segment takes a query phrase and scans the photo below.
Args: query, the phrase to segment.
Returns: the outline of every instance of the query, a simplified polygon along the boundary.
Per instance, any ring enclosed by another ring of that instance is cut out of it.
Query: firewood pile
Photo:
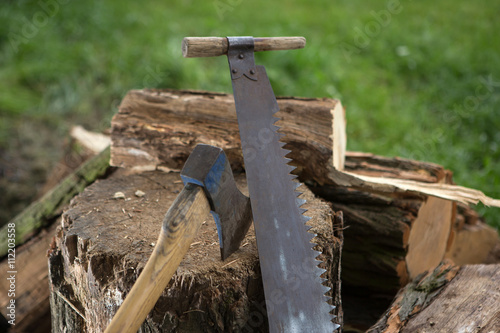
[[[336,321],[344,332],[447,332],[463,331],[492,332],[500,331],[498,310],[500,271],[500,247],[497,231],[485,224],[470,205],[479,201],[498,207],[500,203],[475,190],[454,185],[451,172],[436,164],[399,158],[389,158],[366,153],[345,151],[345,116],[340,101],[329,99],[278,98],[281,132],[299,180],[304,184],[299,189],[303,194],[317,245],[335,310]],[[19,280],[28,281],[36,276],[41,283],[26,282],[18,290],[18,323],[35,331],[50,310],[51,322],[38,327],[40,332],[51,324],[53,331],[103,332],[132,287],[151,254],[161,228],[161,220],[183,186],[178,173],[196,144],[204,143],[222,148],[228,156],[238,187],[247,194],[245,171],[232,95],[195,91],[153,90],[134,90],[127,94],[112,121],[110,163],[106,174],[76,195],[60,214],[53,214],[56,222],[18,249],[18,258],[23,258],[24,269],[19,268]],[[266,332],[266,310],[254,230],[250,229],[239,250],[224,261],[220,259],[217,229],[211,216],[207,216],[174,276],[142,326],[143,332]],[[6,299],[0,298],[4,316]],[[3,280],[0,289],[9,288]],[[48,267],[44,256],[48,248]]]

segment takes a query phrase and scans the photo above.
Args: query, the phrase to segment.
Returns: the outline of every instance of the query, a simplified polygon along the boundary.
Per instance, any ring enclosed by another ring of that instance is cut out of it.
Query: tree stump
[[[107,179],[96,182],[73,200],[70,207],[63,215],[61,227],[56,240],[57,245],[50,258],[52,326],[54,331],[103,332],[140,273],[151,253],[159,233],[163,216],[182,187],[179,174],[156,171],[130,174],[120,169]],[[252,227],[239,249],[223,263],[220,259],[220,252],[215,224],[209,214],[176,273],[142,326],[142,332],[266,332],[266,317],[264,297],[254,232]],[[342,308],[340,298],[340,254],[342,243],[342,216],[334,213],[328,205],[305,188],[303,196],[307,201],[308,215],[312,217],[311,224],[318,235],[315,240],[322,259],[329,285],[333,287],[332,294],[338,320],[342,320]],[[240,174],[235,178],[239,187],[246,193],[245,174]],[[123,192],[124,198],[116,199],[115,192]]]

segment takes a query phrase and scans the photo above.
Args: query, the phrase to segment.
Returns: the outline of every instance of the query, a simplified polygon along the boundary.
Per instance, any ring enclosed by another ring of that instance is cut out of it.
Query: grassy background
[[[92,130],[104,130],[124,94],[130,89],[148,87],[186,88],[231,92],[227,63],[224,58],[184,59],[179,46],[184,36],[211,36],[244,35],[263,36],[298,35],[307,37],[308,43],[305,50],[261,53],[256,60],[265,65],[277,95],[340,98],[347,111],[348,125],[348,149],[435,162],[453,170],[457,184],[478,188],[493,197],[500,198],[500,171],[497,165],[500,160],[500,45],[498,41],[500,2],[487,0],[469,1],[436,0],[406,1],[330,0],[273,2],[260,0],[174,1],[75,1],[67,0],[3,1],[0,10],[0,183],[3,193],[0,218],[7,219],[32,198],[47,172],[59,158],[63,141],[71,124],[82,124]],[[500,226],[499,209],[479,207],[491,225]]]

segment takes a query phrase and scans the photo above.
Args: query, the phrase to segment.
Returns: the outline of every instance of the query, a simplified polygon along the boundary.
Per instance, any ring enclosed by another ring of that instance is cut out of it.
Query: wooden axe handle
[[[210,208],[209,204],[202,187],[192,184],[188,184],[183,189],[165,215],[161,232],[156,245],[150,258],[131,290],[113,318],[105,333],[136,333],[144,321],[170,280],[191,244]]]
[[[187,58],[192,57],[206,57],[219,56],[227,54],[228,48],[228,41],[226,37],[185,37],[182,42],[182,50],[183,56]],[[254,38],[254,51],[287,50],[304,48],[307,40],[303,37],[260,37],[258,38]]]

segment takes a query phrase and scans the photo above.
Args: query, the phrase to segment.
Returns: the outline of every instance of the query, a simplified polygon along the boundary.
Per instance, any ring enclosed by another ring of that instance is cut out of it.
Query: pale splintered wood
[[[410,279],[413,279],[423,272],[434,269],[443,259],[446,251],[448,242],[452,229],[452,223],[455,217],[455,208],[453,202],[435,197],[429,196],[419,209],[418,216],[412,224],[408,242],[408,252],[406,256],[406,263],[408,270]]]
[[[390,193],[412,193],[438,197],[444,199],[464,204],[477,204],[480,202],[487,206],[496,207],[500,207],[500,200],[489,197],[479,190],[469,188],[453,184],[439,183],[422,183],[404,179],[396,179],[380,177],[375,177],[363,176],[346,172],[345,173],[335,170],[330,170],[330,178],[336,183],[345,186],[351,186],[357,188],[362,188],[373,192]]]
[[[346,146],[347,142],[346,129],[346,122],[345,111],[340,102],[336,104],[335,108],[331,110],[333,120],[332,127],[333,137],[332,135],[333,147],[333,167],[338,170],[342,171],[344,169],[346,154]]]
[[[228,48],[228,41],[226,37],[187,37],[183,39],[181,48],[183,56],[187,58],[192,57],[206,57],[219,56],[227,54]],[[287,50],[304,48],[306,43],[305,37],[256,37],[254,40],[254,52],[264,51]]]
[[[479,264],[484,262],[490,253],[500,241],[497,230],[479,221],[475,224],[466,224],[459,230],[457,230],[454,236],[454,240],[451,245],[445,256],[459,265],[468,264]]]
[[[79,125],[72,127],[70,133],[71,137],[79,144],[83,146],[84,148],[89,150],[95,154],[99,154],[100,152],[104,150],[111,144],[111,140],[109,135],[89,131]]]
[[[138,330],[164,290],[190,246],[210,208],[203,190],[200,186],[189,184],[183,189],[166,214],[157,243],[150,258],[141,274],[105,332],[110,333],[134,333]]]

